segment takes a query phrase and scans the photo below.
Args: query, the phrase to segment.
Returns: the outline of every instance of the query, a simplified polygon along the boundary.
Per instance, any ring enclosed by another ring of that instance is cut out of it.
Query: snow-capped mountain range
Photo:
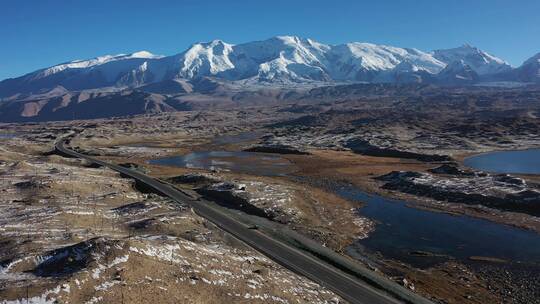
[[[426,82],[444,85],[471,84],[481,81],[503,81],[540,82],[540,53],[528,60],[520,67],[514,68],[503,60],[469,45],[456,48],[426,52],[415,49],[355,42],[337,45],[329,45],[293,36],[279,36],[265,40],[234,45],[218,40],[205,43],[196,43],[183,52],[170,56],[159,56],[143,51],[127,55],[103,56],[88,60],[78,60],[39,70],[17,78],[0,81],[0,98],[23,94],[35,94],[58,87],[71,91],[106,88],[136,88],[150,85],[156,87],[162,82],[166,83],[192,81],[206,77],[246,85],[255,84],[276,85],[348,82],[388,82],[393,83]]]

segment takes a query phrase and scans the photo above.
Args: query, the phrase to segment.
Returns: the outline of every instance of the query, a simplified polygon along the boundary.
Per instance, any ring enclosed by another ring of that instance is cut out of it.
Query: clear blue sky
[[[249,0],[166,1],[156,0],[109,1],[95,0],[1,0],[0,5],[0,79],[18,76],[34,70],[70,60],[90,58],[106,54],[126,53],[142,50],[148,50],[154,53],[169,55],[181,52],[192,43],[220,38],[232,44],[264,39],[277,35],[296,35],[331,44],[355,41],[379,43],[425,50],[453,47],[468,43],[479,47],[516,65],[540,51],[540,0],[505,1],[499,0],[400,0],[389,1],[333,0],[327,1],[309,0]]]

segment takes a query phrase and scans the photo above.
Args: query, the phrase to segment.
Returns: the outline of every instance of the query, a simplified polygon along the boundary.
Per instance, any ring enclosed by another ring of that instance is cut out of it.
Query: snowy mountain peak
[[[190,47],[192,48],[197,46],[201,46],[204,48],[212,48],[219,47],[232,46],[232,44],[229,44],[219,39],[214,39],[214,40],[207,42],[200,42],[195,44]]]
[[[102,65],[112,62],[116,61],[134,59],[158,59],[164,56],[155,55],[147,51],[141,51],[130,54],[106,55],[87,60],[76,60],[47,68],[40,71],[33,78],[40,78],[45,77],[70,69],[84,69],[91,68]]]
[[[468,44],[465,44],[460,47],[448,49],[436,50],[431,53],[433,57],[447,64],[457,61],[463,60],[468,65],[477,73],[480,75],[494,74],[508,71],[513,68],[508,63],[501,59]]]
[[[135,52],[127,56],[130,58],[142,58],[155,59],[164,57],[164,56],[152,54],[153,53],[144,50],[142,51]]]
[[[446,64],[434,58],[430,54],[414,49],[409,49],[369,43],[352,42],[345,44],[333,46],[329,54],[329,58],[336,63],[332,67],[336,79],[351,79],[363,81],[371,81],[378,79],[377,75],[382,72],[389,71],[395,68],[401,63],[405,61],[419,70],[423,70],[433,74],[438,72],[444,68]]]
[[[330,46],[317,42],[311,39],[307,39],[296,36],[277,36],[266,40],[253,42],[251,43],[256,44],[264,44],[273,47],[279,47],[284,46],[294,48],[306,48],[325,49],[329,49]]]
[[[464,60],[460,59],[449,64],[437,75],[437,79],[443,84],[450,84],[454,85],[465,84],[470,84],[476,82],[479,78],[478,73],[469,65]]]
[[[537,53],[536,55],[526,60],[523,64],[524,65],[528,65],[535,64],[540,65],[540,53]]]
[[[466,50],[464,49],[476,50],[480,50],[476,47],[475,47],[468,43],[465,43],[461,45],[462,46],[457,48],[463,49]]]
[[[274,39],[283,41],[284,43],[295,44],[301,43],[303,41],[307,41],[307,39],[303,39],[297,36],[293,36],[284,35],[280,36],[277,36],[273,38],[269,39],[271,40]]]
[[[210,42],[198,43],[193,45],[185,52],[175,56],[179,65],[180,69],[177,74],[177,78],[192,78],[200,76],[208,76],[215,75],[221,72],[235,68],[228,55],[232,52],[233,46],[232,44],[228,44],[220,40],[214,40]]]
[[[540,83],[540,53],[537,53],[536,55],[528,59],[519,67],[509,73],[511,78],[519,80],[523,82],[531,82]]]

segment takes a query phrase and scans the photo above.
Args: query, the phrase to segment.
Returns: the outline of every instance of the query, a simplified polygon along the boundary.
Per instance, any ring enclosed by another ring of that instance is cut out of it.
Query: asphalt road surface
[[[375,288],[314,257],[271,237],[236,220],[223,213],[218,209],[193,198],[171,186],[137,171],[102,161],[66,148],[62,140],[55,145],[56,150],[63,154],[83,159],[104,166],[131,177],[162,194],[178,202],[189,204],[197,214],[205,218],[224,230],[230,233],[247,244],[285,267],[310,279],[331,290],[350,303],[357,303],[368,304],[381,303],[385,304],[406,303],[395,299],[383,291]]]

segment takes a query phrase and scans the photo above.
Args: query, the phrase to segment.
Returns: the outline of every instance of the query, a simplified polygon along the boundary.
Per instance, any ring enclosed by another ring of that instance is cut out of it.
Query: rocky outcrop
[[[376,179],[385,182],[382,189],[392,190],[423,197],[428,197],[440,201],[473,205],[482,205],[488,207],[506,211],[519,212],[529,214],[535,216],[540,216],[540,191],[527,185],[524,180],[505,174],[492,175],[486,174],[482,176],[478,175],[467,176],[445,177],[424,173],[405,171],[394,171],[390,173],[376,178]]]
[[[245,149],[244,151],[249,152],[270,153],[283,154],[304,155],[308,155],[311,153],[303,151],[302,151],[290,146],[282,145],[265,145],[261,146],[256,146]]]
[[[196,192],[222,206],[227,208],[241,211],[247,214],[266,218],[277,222],[284,223],[293,222],[298,219],[300,212],[290,205],[292,193],[290,189],[279,184],[269,184],[248,180],[225,181],[216,176],[208,174],[185,174],[167,179],[168,182],[179,184],[188,184],[192,186]]]
[[[415,153],[416,152],[402,151],[391,148],[380,147],[373,145],[368,141],[360,139],[353,139],[348,141],[345,145],[345,147],[351,149],[353,152],[364,155],[382,157],[392,157],[408,159],[413,159],[425,162],[440,162],[451,161],[450,157],[446,155],[434,155]]]
[[[429,171],[429,172],[437,174],[442,174],[460,176],[471,176],[480,175],[484,176],[487,174],[480,172],[467,171],[458,167],[454,164],[444,164],[440,166],[432,169],[427,170]]]
[[[173,183],[190,184],[196,186],[203,186],[219,182],[219,180],[213,177],[208,175],[198,174],[186,174],[182,175],[171,177],[167,179],[168,182]]]
[[[274,216],[268,213],[263,209],[257,207],[249,203],[249,199],[246,193],[235,191],[237,187],[235,184],[226,182],[221,182],[219,183],[213,184],[205,186],[196,190],[198,193],[209,198],[214,199],[215,202],[220,205],[232,209],[239,210],[247,214],[267,218],[271,220]]]

